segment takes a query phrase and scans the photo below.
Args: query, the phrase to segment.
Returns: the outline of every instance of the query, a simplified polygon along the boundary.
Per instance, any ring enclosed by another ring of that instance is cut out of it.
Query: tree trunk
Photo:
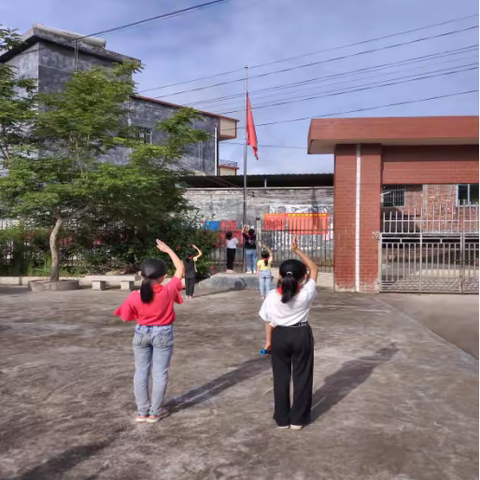
[[[56,282],[59,281],[59,266],[58,243],[58,238],[59,232],[64,222],[64,219],[58,216],[55,225],[51,233],[49,241],[51,256],[51,262],[50,281]]]

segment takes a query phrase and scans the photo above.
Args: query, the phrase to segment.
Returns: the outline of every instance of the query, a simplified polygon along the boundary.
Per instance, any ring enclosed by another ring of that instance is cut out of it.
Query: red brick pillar
[[[334,260],[335,287],[337,291],[356,291],[356,268],[358,268],[359,280],[358,290],[362,292],[377,292],[378,260],[378,245],[374,233],[378,232],[380,224],[381,190],[381,145],[360,145],[360,180],[359,265],[356,267],[356,202],[357,166],[357,145],[338,145],[335,150],[334,191],[334,233],[335,237]]]
[[[355,286],[355,272],[354,268],[355,256],[355,188],[356,158],[356,149],[355,145],[338,145],[335,150],[334,178],[334,273],[335,289],[339,291],[345,290],[349,291],[353,291]]]
[[[381,220],[381,176],[382,172],[381,149],[381,145],[366,145],[364,143],[361,147],[361,168],[360,235],[360,292],[371,293],[378,291],[378,241],[375,237],[375,233],[379,231]]]

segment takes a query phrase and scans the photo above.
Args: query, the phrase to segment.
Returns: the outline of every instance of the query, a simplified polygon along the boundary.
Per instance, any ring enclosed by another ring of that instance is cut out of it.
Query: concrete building
[[[311,123],[308,138],[308,153],[313,154],[333,153],[335,157],[334,224],[335,242],[334,263],[336,289],[374,292],[388,288],[421,291],[453,291],[478,290],[478,178],[479,172],[478,117],[466,117],[372,118],[313,119]],[[382,222],[382,207],[387,219]]]
[[[20,77],[37,79],[39,92],[57,92],[75,69],[86,69],[96,66],[111,68],[116,64],[126,62],[135,62],[140,64],[140,60],[123,55],[106,49],[106,41],[100,38],[89,37],[36,24],[33,28],[22,36],[23,44],[21,48],[0,53],[0,62],[15,66]],[[201,117],[195,121],[195,127],[206,131],[210,135],[208,140],[191,146],[181,161],[181,166],[198,174],[214,175],[218,173],[219,141],[236,138],[236,130],[237,120],[207,112],[201,112]],[[154,129],[157,122],[168,118],[182,106],[138,95],[133,95],[129,107],[131,111],[128,119],[131,124],[141,127],[139,134],[146,143],[162,144],[162,133]],[[124,163],[127,159],[128,150],[120,149],[112,154],[112,161]]]

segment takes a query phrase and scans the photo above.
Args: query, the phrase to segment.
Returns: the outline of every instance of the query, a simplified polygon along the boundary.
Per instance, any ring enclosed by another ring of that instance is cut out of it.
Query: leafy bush
[[[47,275],[49,266],[49,247],[48,243],[49,233],[47,229],[41,228],[31,229],[22,224],[11,226],[0,231],[0,274],[17,276],[26,275]]]
[[[76,275],[116,273],[120,274],[137,272],[143,260],[147,258],[162,258],[168,262],[170,274],[173,272],[173,266],[169,258],[159,252],[156,247],[156,238],[160,238],[173,248],[182,260],[192,249],[191,245],[195,243],[204,253],[197,265],[198,275],[205,276],[210,270],[209,255],[216,241],[216,233],[198,228],[198,222],[195,216],[175,217],[168,222],[154,228],[150,226],[141,229],[118,225],[100,225],[96,222],[85,223],[80,227],[68,224],[63,231],[59,240],[61,272],[62,276]],[[0,275],[23,275],[48,276],[50,269],[49,242],[50,228],[32,228],[20,224],[0,231]]]

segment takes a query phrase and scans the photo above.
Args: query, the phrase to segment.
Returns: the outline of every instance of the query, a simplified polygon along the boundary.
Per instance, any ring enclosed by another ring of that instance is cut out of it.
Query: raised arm
[[[196,245],[192,244],[192,246],[198,253],[198,255],[194,257],[194,261],[197,261],[201,256],[202,258],[202,252]]]
[[[163,242],[157,239],[157,248],[162,252],[168,254],[172,261],[176,270],[174,276],[181,280],[184,274],[184,267],[183,263],[172,249],[167,245]]]
[[[292,252],[296,253],[300,258],[307,266],[310,272],[310,278],[316,282],[318,275],[318,266],[314,263],[315,262],[298,249],[297,242],[297,236],[295,235],[292,241],[292,245],[291,246]]]

